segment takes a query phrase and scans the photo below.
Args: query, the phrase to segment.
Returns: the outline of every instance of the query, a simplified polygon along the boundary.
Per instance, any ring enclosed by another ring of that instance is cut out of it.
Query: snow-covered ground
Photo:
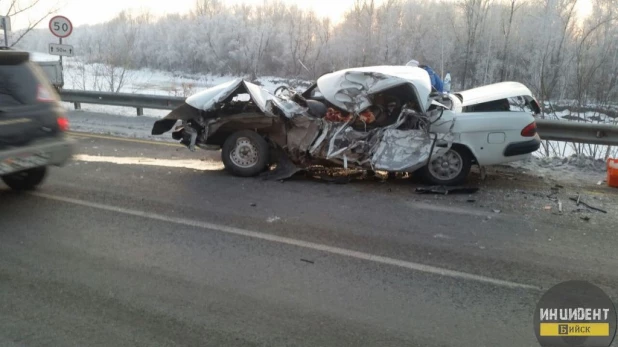
[[[607,164],[604,160],[581,156],[573,156],[561,158],[555,157],[539,157],[535,156],[528,160],[515,162],[507,164],[507,166],[524,170],[540,177],[552,179],[557,181],[578,184],[597,184],[604,185],[607,178]]]
[[[51,55],[46,53],[38,52],[29,52],[31,60],[37,62],[55,61],[59,61],[59,56]]]

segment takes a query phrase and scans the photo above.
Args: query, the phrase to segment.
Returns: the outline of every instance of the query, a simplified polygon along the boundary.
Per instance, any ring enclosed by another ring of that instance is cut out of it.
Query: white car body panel
[[[534,117],[530,114],[525,112],[489,112],[467,113],[456,113],[445,109],[442,119],[446,122],[438,121],[430,130],[439,133],[447,131],[446,127],[450,126],[450,122],[445,121],[449,119],[455,118],[455,122],[452,130],[456,135],[454,143],[463,145],[468,147],[480,165],[492,165],[529,158],[530,154],[519,156],[504,157],[504,150],[508,144],[533,140],[533,137],[525,137],[521,135],[521,130],[534,121]],[[503,142],[490,141],[490,138],[503,138]]]
[[[463,107],[512,97],[521,96],[532,96],[531,92],[527,87],[520,83],[516,82],[501,82],[459,92],[454,94],[462,98],[461,106]]]

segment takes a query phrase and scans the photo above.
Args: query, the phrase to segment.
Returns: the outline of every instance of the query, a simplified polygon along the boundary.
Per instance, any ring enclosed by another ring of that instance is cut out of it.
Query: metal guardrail
[[[137,108],[137,115],[143,115],[143,109],[160,109],[171,110],[183,104],[185,99],[184,97],[179,97],[152,95],[123,93],[100,92],[90,91],[72,90],[60,89],[59,94],[62,101],[74,103],[75,109],[81,109],[81,104],[97,104],[118,106],[133,107]]]
[[[155,95],[120,93],[85,91],[75,90],[59,90],[62,101],[74,103],[76,109],[81,109],[81,103],[111,105],[117,106],[134,107],[137,109],[137,115],[143,115],[143,108],[154,109],[162,109],[171,110],[183,104],[185,99],[184,97],[161,96]],[[536,121],[539,135],[544,140],[550,140],[583,143],[606,145],[618,145],[618,126],[604,124],[600,124],[566,121],[538,119]]]
[[[571,142],[592,144],[609,145],[618,145],[618,126],[598,123],[587,123],[568,121],[537,119],[536,122],[539,135],[544,140],[550,140]]]

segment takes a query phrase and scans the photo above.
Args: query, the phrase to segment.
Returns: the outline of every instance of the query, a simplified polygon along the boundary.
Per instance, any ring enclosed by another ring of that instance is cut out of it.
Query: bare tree
[[[0,0],[0,15],[9,17],[14,20],[22,18],[26,18],[27,24],[24,29],[19,30],[15,35],[11,35],[10,39],[10,45],[4,41],[4,45],[12,47],[19,43],[22,39],[44,20],[54,13],[58,11],[61,5],[58,0],[49,7],[45,7],[41,0]],[[33,18],[27,15],[35,9],[41,9],[45,8],[41,14]]]
[[[219,14],[223,7],[221,0],[196,0],[195,7],[193,11],[193,15],[199,17],[203,16],[211,18],[216,15]]]
[[[510,47],[509,47],[513,24],[513,22],[516,12],[525,4],[527,0],[508,0],[507,4],[508,4],[506,12],[503,19],[502,32],[504,36],[504,42],[502,50],[502,66],[500,74],[500,80],[504,82],[507,78],[507,70],[510,63],[509,59]]]
[[[467,79],[469,70],[475,70],[476,62],[475,64],[476,54],[477,40],[481,32],[492,0],[460,0],[459,4],[463,11],[465,31],[466,31],[465,53],[464,60],[462,83],[462,88],[466,89],[468,80]]]
[[[579,0],[545,0],[545,14],[547,17],[544,22],[544,32],[548,33],[545,39],[540,66],[540,86],[539,86],[541,102],[550,99],[553,95],[564,72],[565,65],[569,54],[568,46],[572,41],[576,28],[576,6]],[[551,19],[553,17],[557,18],[557,23],[555,26]]]

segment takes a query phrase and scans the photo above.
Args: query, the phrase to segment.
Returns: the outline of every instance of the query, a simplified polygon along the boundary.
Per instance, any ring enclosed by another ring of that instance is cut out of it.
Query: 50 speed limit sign
[[[50,19],[49,28],[52,34],[60,38],[65,38],[71,35],[73,28],[71,21],[67,18],[63,16],[56,16]]]

